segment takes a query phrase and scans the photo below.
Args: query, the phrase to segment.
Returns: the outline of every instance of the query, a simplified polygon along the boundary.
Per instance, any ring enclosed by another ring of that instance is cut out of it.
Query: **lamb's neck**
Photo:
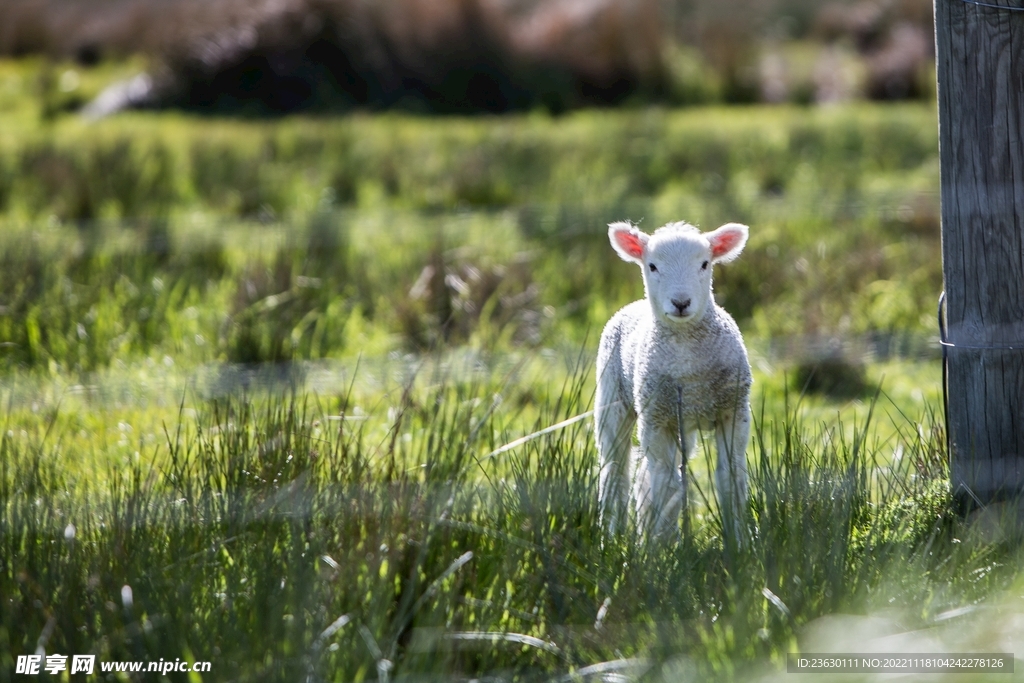
[[[655,318],[655,328],[657,333],[677,343],[690,344],[703,341],[715,335],[719,326],[716,306],[712,303],[708,305],[700,319],[680,324],[671,324],[659,318]]]

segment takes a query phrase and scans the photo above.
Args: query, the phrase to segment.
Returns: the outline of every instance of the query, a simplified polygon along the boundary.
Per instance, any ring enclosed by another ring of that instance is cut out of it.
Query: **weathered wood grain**
[[[986,503],[1024,490],[1024,12],[978,6],[958,0],[935,0],[940,156],[942,242],[948,340],[961,348],[948,349],[949,426],[952,448],[952,483],[960,500]],[[1008,7],[1021,4],[1020,0],[985,0]],[[1013,345],[1015,350],[973,349],[963,347],[998,347]]]

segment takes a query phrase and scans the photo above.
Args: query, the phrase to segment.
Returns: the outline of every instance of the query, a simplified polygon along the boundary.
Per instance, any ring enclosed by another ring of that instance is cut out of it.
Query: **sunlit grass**
[[[857,105],[829,108],[759,107],[583,111],[556,118],[538,114],[454,119],[403,115],[285,118],[268,122],[135,111],[90,124],[69,113],[0,126],[0,225],[3,229],[0,316],[3,365],[55,373],[93,371],[118,360],[171,357],[185,367],[212,361],[257,362],[378,355],[464,343],[487,349],[591,341],[614,310],[640,295],[639,277],[609,250],[603,227],[611,220],[633,219],[647,229],[682,218],[708,229],[730,220],[751,224],[751,240],[741,260],[716,270],[716,293],[750,339],[931,332],[933,301],[940,286],[935,113],[923,104],[893,106]],[[26,102],[36,97],[25,83],[38,75],[39,63],[3,62]]]
[[[723,541],[709,481],[697,456],[692,532],[677,543],[646,545],[628,535],[602,540],[596,512],[596,457],[589,420],[577,422],[490,458],[503,444],[588,410],[591,394],[587,367],[562,359],[535,370],[517,364],[421,367],[414,381],[406,366],[361,381],[358,373],[323,395],[250,387],[249,398],[188,399],[184,411],[165,405],[158,429],[153,405],[120,414],[136,423],[108,436],[82,437],[90,426],[83,413],[40,408],[34,419],[10,417],[2,462],[2,625],[8,653],[30,650],[49,619],[54,620],[46,651],[96,652],[106,659],[189,658],[214,660],[220,678],[291,680],[312,670],[320,680],[374,679],[382,666],[393,674],[464,678],[490,674],[512,679],[557,674],[626,658],[669,677],[683,655],[702,677],[728,679],[770,669],[815,632],[804,627],[835,612],[898,614],[903,632],[928,627],[952,610],[985,603],[1012,583],[1020,562],[1011,542],[977,533],[951,511],[941,431],[926,411],[902,418],[878,401],[870,420],[892,419],[895,436],[871,430],[869,420],[846,412],[830,423],[804,420],[793,403],[755,402],[757,422],[751,448],[750,545],[730,551]],[[131,585],[135,603],[121,606],[121,586]]]

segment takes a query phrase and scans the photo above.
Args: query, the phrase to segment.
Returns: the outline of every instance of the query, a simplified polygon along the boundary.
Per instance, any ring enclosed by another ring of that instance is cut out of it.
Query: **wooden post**
[[[946,298],[948,415],[952,482],[957,498],[970,508],[1024,492],[1024,12],[1006,8],[1023,6],[1022,0],[934,0],[937,62],[943,268]]]

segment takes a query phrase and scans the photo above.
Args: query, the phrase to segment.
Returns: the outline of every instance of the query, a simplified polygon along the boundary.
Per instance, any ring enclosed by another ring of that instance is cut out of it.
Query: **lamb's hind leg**
[[[666,538],[678,530],[679,517],[686,497],[680,470],[679,440],[676,434],[647,423],[641,414],[639,423],[640,457],[636,491],[637,513],[646,531],[653,537]]]
[[[617,397],[617,392],[604,381],[599,381],[595,402],[595,419],[600,468],[599,483],[599,506],[602,525],[608,533],[613,534],[625,529],[629,505],[631,472],[630,449],[635,418],[631,409]]]
[[[742,542],[743,538],[742,534],[744,514],[748,499],[748,491],[746,453],[750,433],[751,419],[749,406],[744,400],[732,414],[721,416],[716,426],[716,443],[717,449],[716,482],[719,504],[726,533],[731,533],[733,538]]]

